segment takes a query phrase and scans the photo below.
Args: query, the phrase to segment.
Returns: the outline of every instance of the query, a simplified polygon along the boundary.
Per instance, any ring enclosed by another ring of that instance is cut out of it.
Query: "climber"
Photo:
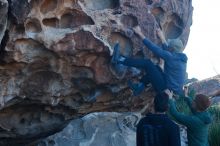
[[[186,94],[187,93],[185,90],[185,99],[187,102],[187,103],[191,110],[192,114],[190,115],[183,114],[177,111],[175,103],[175,98],[174,100],[172,91],[168,90],[165,91],[169,98],[169,109],[171,116],[173,116],[176,121],[181,124],[186,126],[187,127],[187,131],[188,145],[191,146],[208,146],[208,132],[209,126],[212,120],[212,119],[209,112],[207,110],[211,103],[210,99],[206,96],[202,94],[198,94],[196,95],[194,100]]]
[[[172,90],[175,94],[175,95],[179,95],[183,94],[183,86],[185,79],[186,68],[187,60],[187,56],[183,53],[182,52],[184,48],[184,47],[181,40],[179,39],[169,39],[168,42],[166,40],[161,30],[159,29],[158,28],[157,33],[163,44],[164,48],[164,50],[153,43],[146,38],[143,34],[139,26],[133,28],[134,32],[139,36],[140,36],[143,41],[143,42],[147,47],[149,49],[156,55],[161,58],[164,59],[165,63],[164,67],[164,71],[157,65],[153,64],[150,59],[137,59],[125,57],[121,55],[120,56],[120,51],[119,44],[115,45],[112,59],[112,63],[118,64],[122,64],[128,66],[145,69],[146,71],[145,75],[141,78],[140,83],[135,84],[128,80],[128,84],[131,88],[135,96],[138,95],[144,90],[145,86],[151,83],[155,90],[159,93],[163,91],[168,88],[168,89]]]
[[[137,146],[179,146],[181,145],[180,140],[180,133],[179,126],[176,124],[170,119],[169,118],[166,113],[168,109],[168,97],[166,93],[163,92],[159,94],[154,98],[154,108],[155,112],[154,114],[150,113],[145,116],[145,117],[141,119],[137,126],[136,139]]]

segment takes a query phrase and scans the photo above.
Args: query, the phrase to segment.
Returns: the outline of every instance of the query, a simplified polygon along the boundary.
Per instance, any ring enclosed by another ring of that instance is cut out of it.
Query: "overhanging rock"
[[[110,64],[113,47],[116,41],[119,41],[121,45],[121,53],[126,56],[143,57],[148,57],[158,62],[158,58],[155,58],[143,45],[141,40],[135,35],[130,33],[129,29],[138,25],[142,28],[145,35],[156,44],[162,45],[156,34],[156,29],[161,27],[167,39],[174,38],[180,38],[186,46],[192,21],[192,6],[191,1],[187,0],[75,0],[18,0],[9,0],[9,17],[5,17],[8,9],[6,0],[1,0],[0,2],[5,5],[0,7],[0,24],[1,33],[8,39],[3,39],[1,43],[1,51],[4,55],[1,58],[0,71],[0,104],[0,144],[4,145],[7,143],[21,145],[42,137],[47,136],[63,128],[69,120],[78,118],[92,112],[99,112],[112,111],[116,112],[139,111],[142,109],[152,110],[152,97],[155,95],[153,89],[147,91],[138,97],[132,97],[126,82],[130,79],[138,79],[143,73],[131,68],[125,68],[119,72]],[[7,35],[4,33],[6,28]],[[7,21],[7,29],[5,21]]]

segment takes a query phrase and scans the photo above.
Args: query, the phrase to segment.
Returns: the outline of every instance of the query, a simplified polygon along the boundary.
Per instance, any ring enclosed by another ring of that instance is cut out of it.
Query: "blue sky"
[[[187,66],[187,70],[189,77],[190,78],[194,77],[200,80],[214,76],[220,73],[220,19],[220,1],[218,0],[193,0],[193,5],[194,9],[193,14],[193,23],[191,27],[191,30],[187,46],[186,47],[184,52],[186,53],[189,59],[188,62]]]

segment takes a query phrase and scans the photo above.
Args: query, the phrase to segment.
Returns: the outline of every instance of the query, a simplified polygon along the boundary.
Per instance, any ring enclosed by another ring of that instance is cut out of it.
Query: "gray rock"
[[[7,19],[8,13],[7,15],[8,11],[8,4],[7,0],[0,0],[0,44],[1,44],[2,39],[5,33],[6,28],[7,24]]]
[[[216,104],[220,105],[220,96],[216,96],[212,98],[212,104]]]
[[[45,146],[103,146],[136,146],[136,126],[141,117],[141,115],[137,113],[123,113],[125,114],[119,113],[92,113],[80,119],[74,120],[66,127],[60,132],[56,134],[49,137],[34,146],[41,146],[43,142]],[[187,141],[186,128],[180,125],[181,131],[181,146],[187,146]]]

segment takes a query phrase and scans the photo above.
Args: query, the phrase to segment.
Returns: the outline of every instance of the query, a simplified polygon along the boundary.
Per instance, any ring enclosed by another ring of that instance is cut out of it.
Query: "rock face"
[[[141,41],[129,28],[139,25],[148,38],[159,45],[162,45],[156,34],[156,29],[161,27],[167,39],[176,38],[180,38],[186,46],[192,21],[192,5],[190,0],[182,0],[178,1],[172,0],[61,0],[0,0],[0,40],[1,42],[0,57],[0,145],[14,145],[19,146],[47,136],[62,129],[69,121],[86,115],[92,112],[109,111],[122,112],[133,111],[137,112],[145,108],[145,112],[152,110],[152,97],[155,95],[153,89],[147,91],[140,96],[133,98],[127,84],[127,79],[138,79],[143,73],[132,68],[123,67],[123,70],[117,71],[110,63],[114,42],[119,41],[121,45],[121,53],[126,56],[145,57],[149,57],[157,63],[159,59],[155,57],[143,45]]]
[[[199,94],[204,94],[208,96],[213,96],[218,95],[219,97],[220,93],[220,75],[216,75],[218,76],[213,77],[200,81],[195,82],[191,84],[190,83],[190,88],[192,88]]]
[[[39,142],[37,146],[43,145],[48,146],[51,144],[54,146],[96,146],[100,145],[107,146],[135,146],[136,140],[136,127],[135,127],[141,115],[139,114],[135,114],[129,113],[125,114],[113,113],[93,113],[86,116],[81,119],[75,120],[73,121],[61,132],[49,137],[43,141]]]
[[[34,144],[32,145],[41,146],[96,146],[100,145],[107,146],[136,146],[136,126],[142,115],[135,113],[126,113],[122,114],[116,113],[92,113],[80,119],[72,121],[68,126],[63,129],[63,131],[49,137],[43,141],[37,142],[39,144]],[[181,146],[187,146],[186,129],[180,126],[181,130]]]
[[[197,92],[195,93],[202,94],[206,95],[210,97],[211,97],[212,101],[212,104],[220,104],[220,75],[216,75],[218,76],[213,77],[200,81],[195,82],[189,85],[189,87],[195,90]]]

